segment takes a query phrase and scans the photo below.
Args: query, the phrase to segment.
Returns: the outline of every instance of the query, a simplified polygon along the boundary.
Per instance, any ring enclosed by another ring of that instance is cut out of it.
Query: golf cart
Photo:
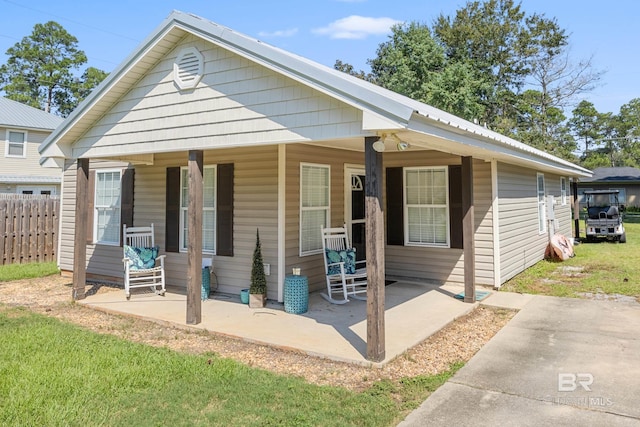
[[[584,192],[587,206],[587,216],[585,220],[586,238],[586,242],[593,242],[600,238],[604,238],[622,243],[626,243],[626,233],[623,225],[622,214],[624,207],[619,204],[618,197],[619,190],[589,190]]]

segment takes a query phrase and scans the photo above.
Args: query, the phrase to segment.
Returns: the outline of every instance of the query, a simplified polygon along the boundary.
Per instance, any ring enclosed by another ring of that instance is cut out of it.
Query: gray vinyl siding
[[[474,204],[475,244],[475,253],[476,259],[475,266],[476,284],[494,286],[494,244],[493,223],[491,163],[478,160],[474,160],[473,165],[474,172],[473,177],[474,188],[473,189]]]
[[[277,207],[277,146],[204,152],[204,165],[234,163],[234,257],[213,256],[214,274],[212,286],[221,292],[236,293],[249,286],[251,266],[257,227],[260,231],[264,262],[271,264],[271,274],[267,277],[269,298],[277,299]],[[168,253],[164,250],[165,238],[166,167],[187,166],[188,152],[175,153],[156,155],[153,165],[135,165],[134,213],[134,225],[141,226],[154,223],[156,244],[160,246],[162,254],[166,254],[167,285],[185,288],[188,262],[186,253]],[[75,162],[67,168],[65,175],[65,194],[63,198],[63,210],[61,243],[62,247],[60,263],[63,270],[73,270],[73,235],[75,215]],[[122,250],[119,246],[91,245],[87,246],[87,275],[110,277],[122,280]]]
[[[58,264],[61,270],[66,271],[73,271],[74,243],[75,217],[76,176],[77,164],[75,161],[66,159],[63,170],[63,179],[60,210],[61,208],[60,218],[59,247],[58,256]]]
[[[297,144],[286,146],[286,205],[285,256],[286,272],[290,272],[292,267],[300,267],[303,275],[308,277],[310,291],[326,289],[323,254],[306,255],[301,257],[299,253],[300,205],[300,163],[306,163],[330,165],[330,183],[331,187],[330,204],[330,225],[334,227],[340,226],[345,222],[344,205],[344,169],[346,164],[364,166],[364,153],[320,147],[314,147],[310,145]]]
[[[439,283],[464,283],[464,261],[463,250],[448,248],[386,245],[386,276],[404,277],[429,281]],[[493,285],[494,266],[491,197],[491,172],[490,163],[475,160],[473,164],[475,240],[476,258],[475,266],[476,270],[476,283],[480,285]],[[391,153],[384,155],[384,167],[448,166],[461,163],[461,157],[434,151],[419,152]],[[388,191],[385,186],[384,195]]]
[[[499,231],[500,241],[501,271],[501,284],[544,258],[545,249],[548,243],[548,232],[539,233],[537,194],[537,171],[498,162]],[[568,237],[571,237],[571,210],[569,196],[566,205],[561,205],[560,194],[560,176],[544,173],[546,195],[553,195],[556,201],[555,208],[555,216],[559,226],[558,232]]]
[[[63,184],[61,208],[59,265],[62,271],[73,271],[75,219],[76,205],[75,199],[76,191],[76,180],[77,162],[72,160],[66,160],[63,177]],[[122,259],[123,255],[121,247],[117,245],[87,244],[87,277],[121,278],[123,269]],[[124,169],[128,165],[121,162],[113,162],[93,161],[90,165],[91,169]],[[91,228],[95,225],[91,223],[87,227]],[[89,188],[90,193],[96,190]]]
[[[40,166],[40,156],[38,152],[39,146],[50,133],[41,131],[20,129],[21,128],[12,128],[0,127],[0,140],[2,143],[0,146],[0,175],[38,176],[45,177],[56,177],[61,178],[62,171],[58,168],[47,168]],[[16,157],[6,157],[6,147],[8,134],[8,130],[26,133],[26,157],[22,158]]]
[[[174,151],[176,146],[200,148],[299,141],[336,139],[354,135],[362,135],[362,113],[358,110],[293,80],[205,41],[189,36],[167,55],[128,92],[84,135],[74,145],[74,154],[103,157],[122,150],[124,144],[129,146],[125,149],[131,153]],[[195,47],[205,56],[204,75],[196,89],[179,92],[173,80],[173,62],[183,47]]]

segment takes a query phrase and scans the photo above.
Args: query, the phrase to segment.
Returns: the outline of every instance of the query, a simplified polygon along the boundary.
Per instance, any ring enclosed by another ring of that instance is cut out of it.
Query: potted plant
[[[251,273],[251,281],[249,291],[249,306],[252,308],[260,308],[265,306],[266,302],[266,292],[267,288],[266,283],[266,278],[261,250],[261,245],[259,235],[259,231],[257,228],[256,235],[256,244],[253,255],[253,263]]]

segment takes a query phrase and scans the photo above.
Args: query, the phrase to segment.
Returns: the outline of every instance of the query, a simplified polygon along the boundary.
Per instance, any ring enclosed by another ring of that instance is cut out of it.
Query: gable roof
[[[9,99],[5,97],[0,97],[0,127],[46,130],[53,130],[63,122],[63,118],[57,116],[18,102]]]
[[[640,181],[640,169],[629,167],[601,167],[593,170],[593,176],[590,178],[585,178],[581,179],[581,182],[634,182]]]
[[[382,120],[373,122],[362,132],[372,136],[384,130],[405,130],[455,141],[458,148],[454,149],[454,144],[444,144],[435,149],[449,149],[453,152],[483,152],[484,156],[522,164],[534,165],[558,172],[579,176],[590,176],[590,171],[567,161],[428,105],[399,94],[244,35],[197,16],[174,10],[83,102],[72,113],[41,145],[40,152],[45,157],[64,157],[63,147],[70,145],[81,136],[129,89],[187,34],[192,34],[335,98]]]

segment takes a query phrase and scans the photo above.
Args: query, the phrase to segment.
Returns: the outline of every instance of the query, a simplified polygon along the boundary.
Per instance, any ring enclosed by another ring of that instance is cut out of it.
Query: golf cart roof
[[[615,194],[619,194],[619,190],[615,189],[617,190],[588,190],[584,191],[584,194],[587,195],[600,195]]]

